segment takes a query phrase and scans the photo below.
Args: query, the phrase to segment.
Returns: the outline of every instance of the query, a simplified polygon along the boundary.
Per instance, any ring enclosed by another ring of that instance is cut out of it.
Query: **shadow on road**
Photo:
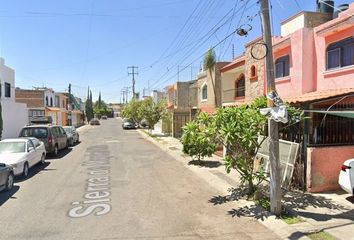
[[[297,191],[288,192],[283,198],[282,196],[283,205],[286,210],[290,211],[292,215],[296,215],[317,221],[328,221],[333,219],[348,220],[354,220],[354,209],[341,205],[329,198],[322,196]],[[270,215],[270,213],[259,206],[255,204],[248,205],[237,208],[233,208],[227,212],[227,215],[234,217],[249,217],[262,220]],[[240,188],[229,189],[230,194],[223,196],[220,195],[212,197],[208,202],[214,205],[219,205],[234,201],[238,201],[241,199],[246,199],[246,192]],[[352,200],[352,197],[348,197],[347,200]]]
[[[218,161],[204,160],[199,160],[201,161],[196,160],[192,160],[188,162],[188,165],[193,165],[201,167],[210,168],[217,168],[222,165],[222,163]]]
[[[70,148],[60,150],[58,154],[58,156],[54,156],[53,154],[47,154],[47,157],[45,157],[49,160],[53,160],[60,159],[64,157],[72,151],[72,148],[68,147]]]
[[[207,202],[214,204],[212,205],[219,205],[224,204],[228,202],[235,201],[245,198],[247,194],[245,190],[240,188],[232,188],[228,190],[230,193],[229,195],[221,196],[222,195],[214,196]]]
[[[288,192],[283,198],[286,207],[292,209],[305,209],[310,206],[317,208],[324,208],[338,210],[347,210],[347,208],[338,204],[329,198],[322,196],[315,195],[298,191],[291,191],[293,192]]]
[[[31,178],[37,174],[43,171],[52,171],[56,169],[51,169],[47,168],[50,164],[50,162],[46,162],[43,164],[37,164],[29,169],[29,174],[27,178],[24,178],[21,176],[15,178],[15,182],[22,182],[27,180]]]
[[[17,198],[12,196],[18,191],[20,187],[16,185],[10,190],[12,191],[4,191],[0,192],[0,206],[2,206],[8,199],[12,198],[16,199]]]

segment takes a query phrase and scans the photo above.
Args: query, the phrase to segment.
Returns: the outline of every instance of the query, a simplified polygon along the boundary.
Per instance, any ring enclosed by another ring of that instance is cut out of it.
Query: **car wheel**
[[[10,172],[7,178],[5,191],[9,191],[13,188],[14,182],[14,174],[11,172]]]
[[[41,159],[40,163],[43,164],[45,163],[45,157],[46,157],[44,153],[43,153],[41,157]]]
[[[24,165],[22,176],[25,178],[27,178],[29,173],[29,167],[27,161]]]
[[[76,143],[79,143],[79,137],[77,137],[77,139]]]
[[[53,153],[54,156],[58,156],[58,145],[55,145],[55,147]]]

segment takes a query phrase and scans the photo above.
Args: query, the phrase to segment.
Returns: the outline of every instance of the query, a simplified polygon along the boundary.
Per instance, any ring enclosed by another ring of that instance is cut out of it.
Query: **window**
[[[354,38],[352,37],[333,43],[328,46],[326,50],[327,60],[327,70],[332,69],[339,68],[347,66],[354,65]]]
[[[202,86],[201,91],[201,100],[207,100],[208,96],[208,92],[207,85],[205,82]]]
[[[46,106],[48,106],[49,105],[48,96],[46,96]]]
[[[53,104],[53,98],[51,96],[50,101],[50,105],[52,108]]]
[[[33,151],[35,149],[33,144],[31,140],[28,140],[27,143],[27,151],[28,153],[31,149]]]
[[[5,83],[4,87],[5,85],[5,97],[10,98],[11,96],[11,85],[9,83]]]
[[[60,107],[60,101],[59,96],[55,96],[55,107]]]
[[[256,68],[253,64],[251,67],[251,77],[254,77],[252,78],[256,77]]]
[[[275,63],[275,78],[280,78],[284,77],[289,76],[289,55],[287,55],[282,57],[281,57],[276,60]]]
[[[245,95],[245,76],[242,74],[235,82],[235,97],[244,97]]]

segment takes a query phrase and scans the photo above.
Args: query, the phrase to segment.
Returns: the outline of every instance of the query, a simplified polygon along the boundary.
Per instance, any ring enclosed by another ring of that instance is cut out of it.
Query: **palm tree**
[[[214,95],[214,99],[215,107],[217,107],[217,102],[216,93],[215,84],[212,73],[215,68],[216,63],[216,59],[214,50],[211,47],[206,54],[205,53],[203,64],[204,69],[209,71],[209,74],[211,79]]]

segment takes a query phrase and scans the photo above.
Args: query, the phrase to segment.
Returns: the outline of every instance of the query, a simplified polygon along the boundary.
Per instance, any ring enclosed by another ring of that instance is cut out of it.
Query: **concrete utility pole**
[[[131,66],[129,67],[128,68],[128,75],[132,75],[132,86],[133,98],[137,97],[135,95],[135,75],[138,75],[137,69],[139,68],[136,66]],[[135,70],[136,68],[136,72]],[[130,70],[132,71],[129,71]]]
[[[270,176],[270,189],[271,211],[274,215],[280,216],[281,212],[281,192],[280,171],[279,148],[278,123],[271,119],[268,120],[269,142],[269,159],[271,167]],[[269,11],[269,4],[268,0],[260,0],[261,8],[261,14],[263,34],[263,41],[267,44],[268,53],[266,56],[266,66],[267,88],[267,93],[274,91],[275,93],[275,85],[274,66],[272,44],[271,28],[270,24]],[[274,107],[274,103],[268,99],[268,107]]]

